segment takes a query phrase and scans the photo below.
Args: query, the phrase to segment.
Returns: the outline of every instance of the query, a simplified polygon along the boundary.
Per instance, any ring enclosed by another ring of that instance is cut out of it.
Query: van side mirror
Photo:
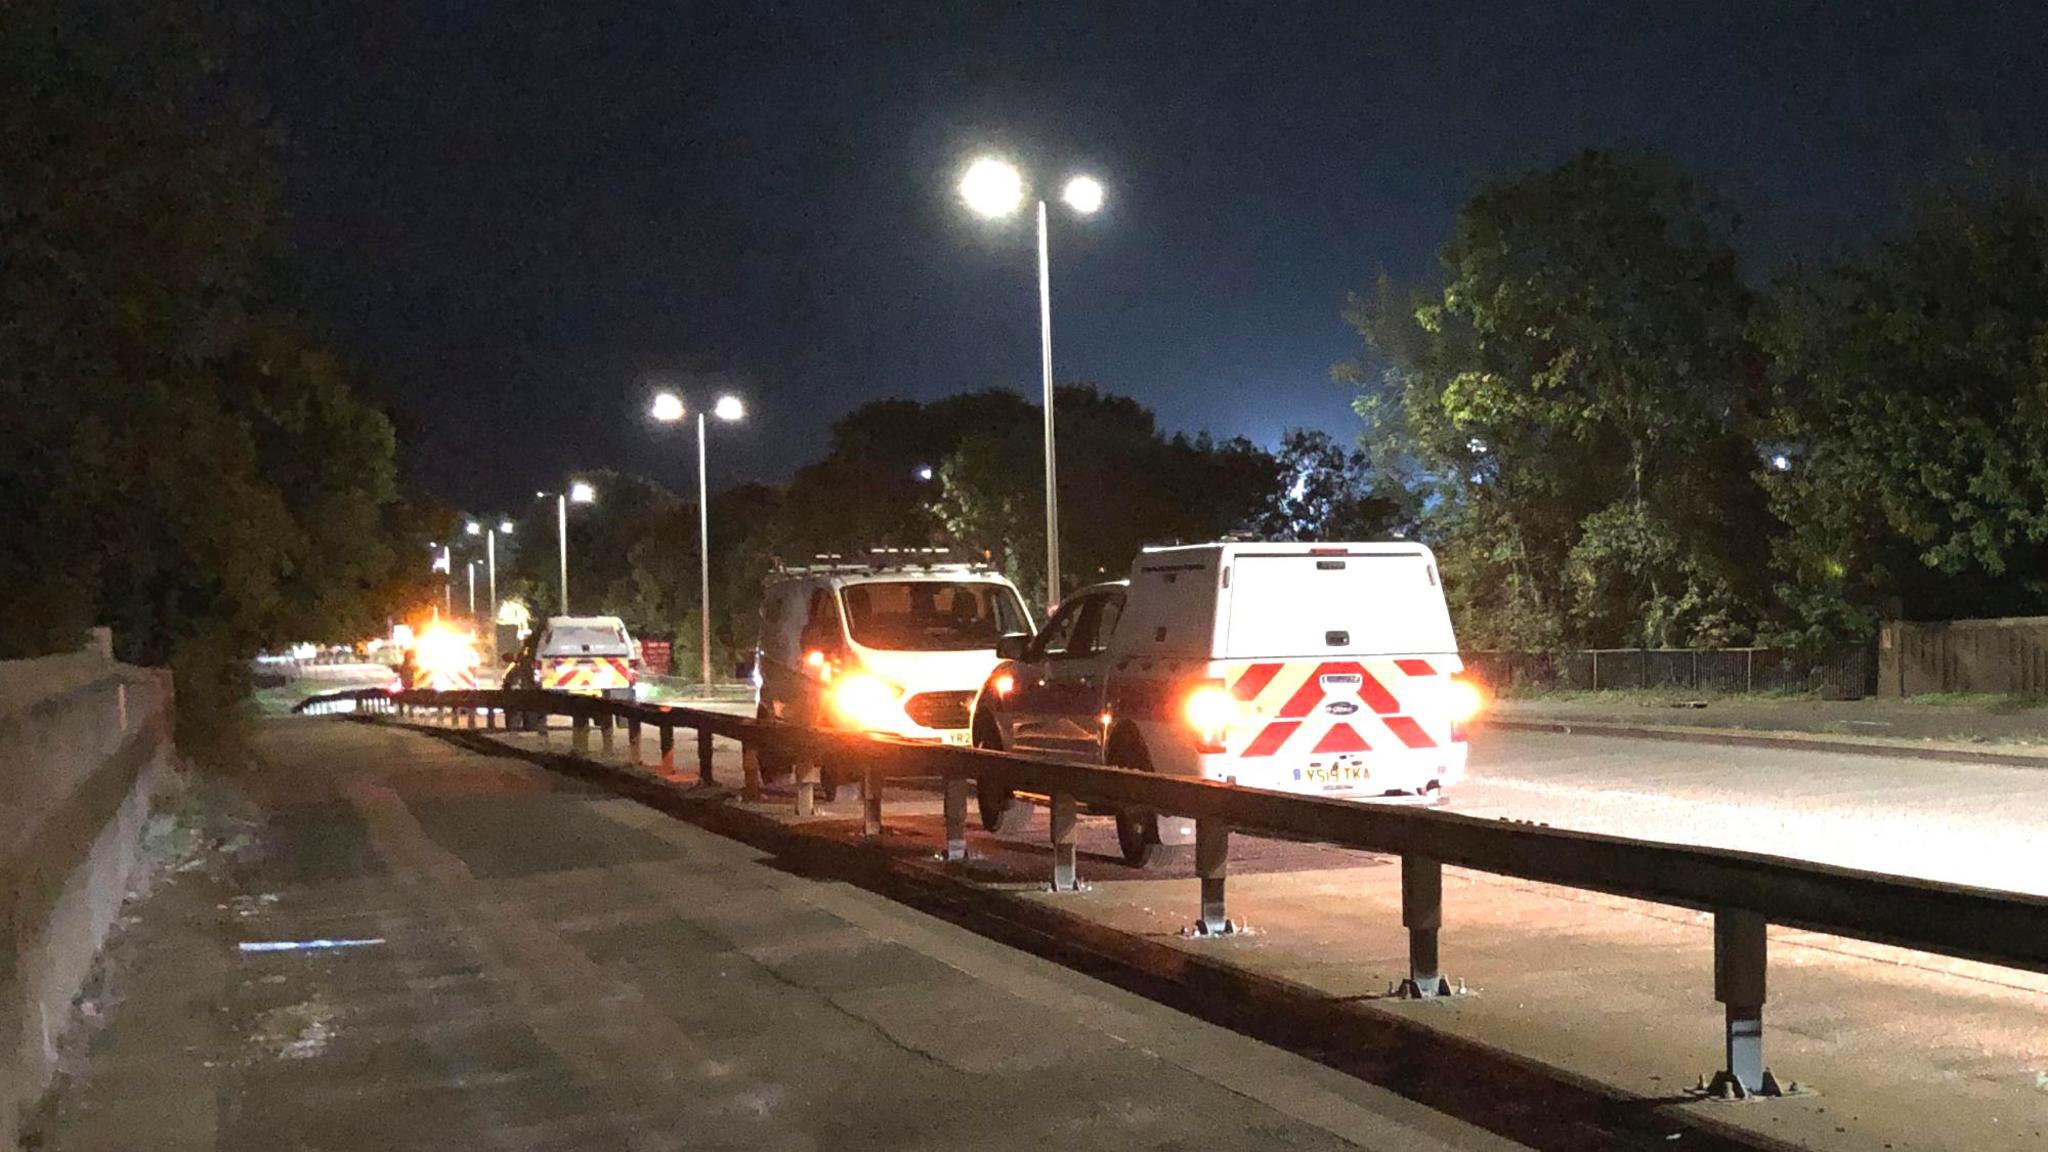
[[[1025,657],[1032,638],[1028,633],[1007,633],[998,638],[995,651],[999,659],[1008,660],[1020,660]]]

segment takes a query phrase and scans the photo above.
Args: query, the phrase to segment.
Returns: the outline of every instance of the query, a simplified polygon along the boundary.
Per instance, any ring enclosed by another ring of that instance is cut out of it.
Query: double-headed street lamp
[[[702,683],[711,683],[710,569],[708,545],[708,492],[706,446],[706,413],[698,411],[696,423],[699,481],[700,539],[700,613],[701,631],[700,646]],[[674,393],[664,391],[655,395],[650,412],[654,419],[665,424],[674,424],[686,418],[686,408],[681,398]],[[743,403],[736,396],[724,395],[716,401],[710,414],[727,423],[740,421],[745,415]]]
[[[1045,453],[1047,589],[1048,604],[1056,604],[1060,598],[1054,402],[1049,274],[1048,211],[1044,198],[1037,200],[1037,226]],[[1015,166],[993,157],[975,160],[963,175],[958,189],[969,207],[985,217],[996,218],[1009,216],[1020,207],[1026,195],[1023,177]],[[1102,207],[1105,192],[1101,183],[1092,177],[1077,174],[1066,182],[1060,199],[1079,215],[1091,215]]]
[[[501,519],[494,528],[487,529],[477,521],[469,521],[465,526],[466,534],[472,536],[485,535],[487,548],[487,584],[491,622],[494,636],[499,606],[495,573],[495,542],[498,534],[511,535],[515,528],[510,519]],[[474,615],[474,604],[472,595],[472,615]]]

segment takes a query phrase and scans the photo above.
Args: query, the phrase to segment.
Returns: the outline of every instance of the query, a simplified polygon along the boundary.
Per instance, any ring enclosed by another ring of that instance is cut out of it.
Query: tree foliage
[[[2042,572],[2048,548],[2048,331],[2048,192],[2037,180],[1995,175],[1930,197],[1918,205],[1901,234],[1859,257],[1814,275],[1787,277],[1759,327],[1770,355],[1776,403],[1770,435],[1784,446],[1790,468],[1767,479],[1773,508],[1787,525],[1777,549],[1793,624],[1813,637],[1868,634],[1877,608],[1900,608],[1915,615],[2018,614],[2048,607]]]
[[[1340,377],[1357,383],[1368,451],[1384,475],[1405,479],[1417,495],[1472,640],[1482,645],[1677,643],[1735,638],[1753,626],[1762,605],[1754,530],[1765,521],[1747,438],[1754,370],[1747,334],[1750,304],[1730,240],[1736,222],[1680,173],[1653,157],[1588,152],[1557,167],[1486,186],[1466,205],[1442,254],[1444,287],[1430,294],[1404,294],[1383,282],[1372,297],[1355,297],[1347,314],[1385,369],[1376,377],[1364,363],[1340,366]]]
[[[396,498],[392,427],[361,400],[341,365],[303,332],[276,286],[277,237],[268,128],[220,91],[210,70],[223,36],[211,9],[175,2],[140,6],[25,0],[0,13],[0,276],[0,523],[0,596],[11,606],[0,622],[0,655],[22,655],[72,646],[87,625],[110,624],[124,658],[176,666],[189,713],[232,696],[241,660],[262,644],[309,637],[352,638],[375,619],[395,577],[393,539],[408,530]]]
[[[1278,480],[1265,505],[1252,524],[1253,531],[1264,539],[1296,541],[1339,541],[1376,540],[1406,536],[1414,529],[1408,494],[1377,474],[1368,455],[1359,448],[1347,448],[1329,434],[1320,430],[1296,429],[1284,435],[1274,462]]]

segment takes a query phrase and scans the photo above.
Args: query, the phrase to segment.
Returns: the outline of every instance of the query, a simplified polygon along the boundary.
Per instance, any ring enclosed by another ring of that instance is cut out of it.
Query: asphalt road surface
[[[1923,878],[2048,896],[2048,769],[1654,740],[1491,730],[1476,737],[1470,773],[1447,807],[1468,815],[1530,820],[1562,828],[1750,851]]]

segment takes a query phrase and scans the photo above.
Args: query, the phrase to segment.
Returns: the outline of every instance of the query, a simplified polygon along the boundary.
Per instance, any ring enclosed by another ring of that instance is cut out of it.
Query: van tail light
[[[1470,727],[1484,711],[1488,702],[1485,690],[1478,682],[1459,676],[1453,676],[1449,682],[1449,709],[1451,720],[1451,739],[1455,742],[1468,742]]]
[[[1184,720],[1193,731],[1198,753],[1217,753],[1225,751],[1230,731],[1248,718],[1248,703],[1238,698],[1219,680],[1207,680],[1199,683],[1185,698],[1182,711]]]

